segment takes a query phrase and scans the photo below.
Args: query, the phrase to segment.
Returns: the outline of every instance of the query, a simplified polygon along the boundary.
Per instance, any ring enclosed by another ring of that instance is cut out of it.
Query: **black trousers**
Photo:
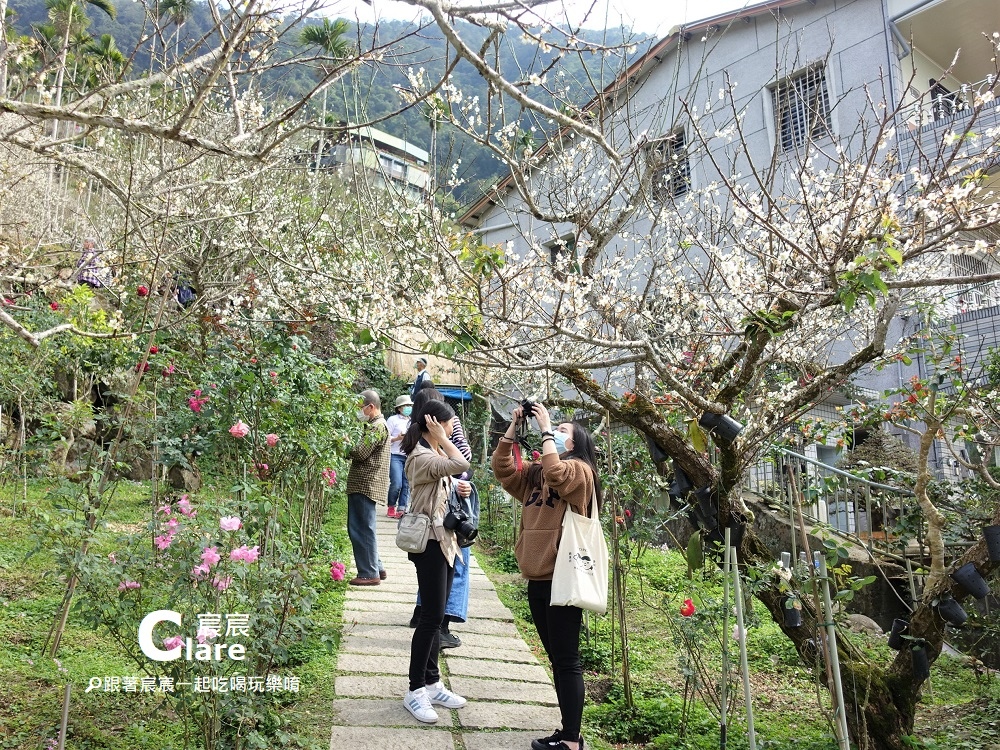
[[[411,553],[407,556],[415,564],[421,601],[420,617],[412,638],[409,671],[409,687],[411,691],[440,681],[438,659],[440,648],[440,631],[445,615],[445,608],[454,577],[454,568],[448,564],[437,540],[429,538],[425,551],[417,554]]]
[[[562,730],[567,739],[579,737],[585,693],[579,644],[583,610],[577,606],[550,606],[552,582],[548,581],[528,581],[527,589],[529,606],[535,626],[551,663],[555,686],[562,719]]]

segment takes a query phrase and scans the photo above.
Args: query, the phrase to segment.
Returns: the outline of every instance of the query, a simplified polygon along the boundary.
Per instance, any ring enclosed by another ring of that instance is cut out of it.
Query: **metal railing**
[[[872,555],[877,554],[902,562],[908,557],[923,557],[925,553],[921,517],[913,501],[914,493],[908,489],[875,482],[783,448],[776,448],[773,454],[749,471],[744,488],[765,498],[777,507],[787,511],[794,530],[798,526],[796,505],[800,501],[803,518],[807,523],[823,525],[825,530],[864,548]],[[797,541],[793,536],[793,547]]]
[[[980,105],[992,95],[998,95],[998,78],[992,74],[977,82],[962,84],[958,90],[953,92],[927,91],[915,101],[900,111],[902,121],[922,129],[941,125],[972,111],[975,107]]]

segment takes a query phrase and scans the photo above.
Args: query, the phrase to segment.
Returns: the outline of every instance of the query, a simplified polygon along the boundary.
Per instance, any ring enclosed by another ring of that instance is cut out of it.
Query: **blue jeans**
[[[469,565],[471,555],[469,547],[461,548],[461,561],[456,561],[453,581],[446,604],[445,614],[451,622],[467,622],[470,593]],[[478,526],[480,507],[478,492],[473,484],[473,491],[468,499],[466,512],[470,515],[473,525]],[[416,605],[422,606],[421,594],[418,590]]]
[[[397,507],[401,512],[408,508],[410,489],[404,470],[406,456],[392,454],[390,466],[390,483],[388,495],[388,508]]]
[[[376,533],[376,503],[365,495],[358,493],[348,493],[347,524],[348,532],[352,545],[359,578],[377,579],[384,568],[378,555]]]

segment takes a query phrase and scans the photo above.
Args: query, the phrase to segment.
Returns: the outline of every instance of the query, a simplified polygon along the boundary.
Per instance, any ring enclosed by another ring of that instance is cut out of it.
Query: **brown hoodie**
[[[541,459],[543,481],[541,489],[531,487],[526,479],[531,462],[524,462],[522,471],[517,471],[511,451],[512,444],[501,440],[490,461],[494,472],[503,489],[522,502],[520,531],[514,552],[523,577],[529,580],[551,580],[555,563],[564,513],[568,504],[576,513],[587,514],[594,491],[594,477],[590,466],[583,461],[574,459],[561,460],[554,454],[543,454]]]

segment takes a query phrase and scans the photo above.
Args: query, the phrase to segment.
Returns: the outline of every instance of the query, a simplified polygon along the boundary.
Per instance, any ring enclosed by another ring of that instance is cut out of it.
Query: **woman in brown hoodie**
[[[541,456],[539,462],[525,462],[520,468],[512,455],[516,425],[525,416],[520,406],[514,409],[511,423],[492,456],[492,466],[495,476],[507,492],[522,502],[521,526],[514,552],[522,574],[528,581],[528,597],[532,618],[551,663],[563,727],[550,736],[531,741],[533,750],[583,750],[584,744],[580,731],[584,697],[584,687],[579,648],[582,611],[578,606],[550,606],[552,579],[564,513],[570,510],[586,516],[593,499],[600,504],[601,492],[593,440],[585,427],[575,422],[561,423],[553,432],[548,412],[542,404],[534,404],[532,410],[542,436]]]

